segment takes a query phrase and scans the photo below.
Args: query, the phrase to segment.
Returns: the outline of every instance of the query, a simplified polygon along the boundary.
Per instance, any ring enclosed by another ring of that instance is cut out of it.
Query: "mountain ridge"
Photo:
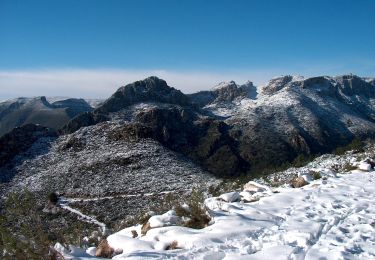
[[[374,80],[366,79],[350,74],[336,77],[322,76],[307,78],[292,76],[284,76],[272,79],[268,84],[260,88],[255,87],[250,81],[242,85],[238,85],[233,81],[222,83],[210,90],[186,95],[170,86],[163,80],[153,77],[123,86],[100,106],[91,112],[82,114],[70,121],[62,130],[62,134],[69,134],[82,127],[113,120],[122,120],[137,132],[138,124],[149,128],[149,137],[159,141],[164,145],[193,159],[209,171],[219,173],[230,172],[229,175],[246,174],[259,168],[264,168],[267,164],[278,165],[286,161],[292,161],[301,153],[307,155],[328,152],[351,141],[355,137],[362,138],[374,136],[375,116],[374,104],[375,92]],[[223,166],[213,168],[213,162],[225,157],[229,158]]]

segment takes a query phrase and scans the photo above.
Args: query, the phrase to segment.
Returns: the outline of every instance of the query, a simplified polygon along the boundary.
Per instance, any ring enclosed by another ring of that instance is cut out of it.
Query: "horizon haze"
[[[19,1],[1,0],[0,8],[0,100],[22,96],[62,96],[92,98],[107,98],[120,86],[154,75],[164,79],[172,86],[188,93],[211,88],[220,82],[233,80],[240,84],[248,80],[252,81],[257,85],[264,85],[269,79],[282,75],[300,75],[308,77],[322,75],[334,76],[351,73],[372,78],[375,74],[375,51],[373,47],[375,22],[372,18],[375,2],[368,0],[357,2],[349,0],[339,1],[254,1],[187,1],[124,1],[112,0],[108,1],[92,0],[53,2],[44,0],[34,1]]]

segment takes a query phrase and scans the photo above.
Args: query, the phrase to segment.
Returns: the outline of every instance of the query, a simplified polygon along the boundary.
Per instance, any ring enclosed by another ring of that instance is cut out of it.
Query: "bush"
[[[199,229],[207,226],[207,225],[211,219],[205,207],[204,203],[205,195],[203,191],[198,189],[193,189],[187,200],[178,196],[174,193],[169,193],[165,196],[163,201],[155,205],[149,210],[158,215],[163,214],[169,210],[174,209],[177,216],[186,220],[183,225],[187,227]],[[120,230],[133,225],[140,224],[145,225],[148,221],[151,216],[148,212],[131,218],[126,219],[120,224],[115,226],[113,230]]]
[[[71,219],[68,213],[61,213],[53,215],[43,213],[43,202],[40,203],[35,195],[27,190],[18,192],[10,193],[2,205],[0,216],[0,245],[1,259],[51,259],[51,255],[50,246],[53,246],[56,242],[60,242],[67,246],[69,244],[78,246],[82,245],[81,237],[88,235],[88,224],[80,221],[76,221],[76,215]],[[67,219],[71,220],[68,223]]]
[[[363,149],[364,145],[363,142],[358,138],[354,138],[350,143],[344,146],[343,146],[336,148],[334,153],[337,155],[342,155],[346,153],[348,151],[353,151],[357,153],[359,152],[363,152],[365,150]]]
[[[43,224],[39,216],[35,207],[35,197],[29,192],[25,191],[21,193],[13,193],[9,195],[5,203],[5,209],[1,212],[0,227],[0,251],[5,252],[5,258],[28,259],[47,259],[49,253],[50,239],[45,231],[46,228]]]
[[[55,192],[52,192],[48,194],[48,198],[49,202],[50,202],[54,205],[56,205],[58,201],[59,197],[58,196]]]
[[[206,227],[211,219],[205,207],[204,202],[205,197],[203,191],[194,188],[187,203],[186,203],[188,207],[185,207],[179,204],[174,207],[177,215],[180,217],[184,217],[189,219],[184,224],[184,226],[192,228],[199,229]]]
[[[357,169],[357,167],[352,165],[351,163],[345,163],[342,169],[344,172],[347,172]]]
[[[311,173],[314,180],[317,180],[322,178],[322,176],[320,172],[314,171],[309,172]]]

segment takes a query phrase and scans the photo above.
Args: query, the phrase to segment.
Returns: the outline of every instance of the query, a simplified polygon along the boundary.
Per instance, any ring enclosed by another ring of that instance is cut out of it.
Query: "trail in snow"
[[[174,191],[162,191],[164,192],[156,193],[152,193],[130,194],[126,194],[114,196],[92,197],[94,198],[77,198],[61,197],[58,204],[61,208],[65,209],[79,216],[81,220],[86,221],[84,222],[92,223],[101,227],[103,234],[107,233],[106,232],[106,224],[99,221],[94,217],[83,214],[82,212],[69,206],[70,203],[79,202],[87,202],[103,200],[107,199],[122,198],[142,197],[148,197],[156,195],[164,194],[168,194]]]
[[[176,191],[161,191],[163,192],[153,193],[149,193],[129,194],[125,194],[113,196],[107,196],[95,197],[85,198],[61,197],[61,201],[64,203],[84,202],[97,201],[109,199],[119,198],[123,198],[142,197],[149,197],[157,195],[165,194],[169,194],[174,192]],[[190,191],[187,189],[185,190],[179,191],[181,192]]]
[[[79,216],[82,221],[83,221],[97,225],[101,228],[103,234],[107,233],[106,232],[106,224],[99,221],[94,218],[95,217],[89,216],[84,214],[78,210],[73,208],[68,205],[69,202],[66,200],[62,199],[61,201],[60,199],[58,205],[63,209],[67,210]]]

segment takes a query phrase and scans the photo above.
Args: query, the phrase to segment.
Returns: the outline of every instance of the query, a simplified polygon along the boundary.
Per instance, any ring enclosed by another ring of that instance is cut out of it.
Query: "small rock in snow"
[[[219,198],[227,202],[234,202],[239,200],[240,198],[240,194],[237,192],[228,192],[230,193],[226,193],[219,196]]]
[[[291,186],[294,188],[299,188],[304,186],[308,184],[308,182],[301,176],[294,178],[291,182]]]
[[[114,250],[113,248],[109,246],[108,241],[105,239],[103,239],[99,244],[95,254],[95,256],[100,257],[107,258],[111,258],[114,252]]]
[[[371,169],[371,165],[369,163],[365,162],[361,162],[358,166],[359,169],[365,171],[370,171]]]
[[[141,234],[144,235],[151,229],[150,223],[148,222],[144,224],[141,229]]]
[[[264,192],[266,189],[257,183],[252,181],[249,182],[244,185],[244,191],[253,192],[253,193],[258,192]]]

